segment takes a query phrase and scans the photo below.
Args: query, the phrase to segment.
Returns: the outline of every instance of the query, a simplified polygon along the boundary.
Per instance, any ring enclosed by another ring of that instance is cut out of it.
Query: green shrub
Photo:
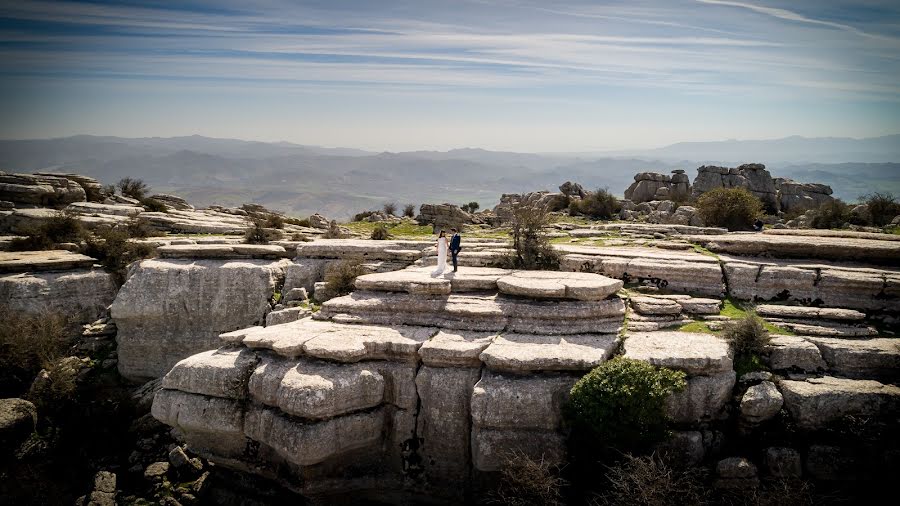
[[[603,491],[594,497],[592,504],[599,506],[667,506],[671,505],[700,506],[712,503],[711,495],[705,484],[706,472],[703,468],[693,467],[684,469],[673,467],[658,455],[636,456],[626,454],[617,465],[608,467],[605,474],[606,486]]]
[[[329,228],[321,236],[321,238],[326,239],[340,239],[345,237],[345,235],[336,221],[332,220],[329,224]]]
[[[849,206],[839,199],[835,199],[831,201],[824,203],[816,209],[813,218],[810,223],[810,227],[818,229],[827,229],[840,228],[851,219]]]
[[[280,234],[267,227],[267,220],[257,219],[252,219],[252,225],[246,230],[244,243],[249,244],[253,244],[264,245],[272,241],[280,238]]]
[[[413,204],[408,204],[404,206],[403,211],[403,216],[407,217],[412,218],[415,216],[415,205]]]
[[[551,245],[543,229],[549,224],[550,218],[548,210],[544,207],[518,202],[511,206],[511,216],[510,233],[513,243],[513,253],[501,262],[502,266],[509,268],[532,270],[555,270],[559,268],[560,262],[559,254]]]
[[[168,209],[166,205],[162,202],[158,200],[149,197],[140,199],[140,202],[144,208],[151,212],[158,212],[165,213]]]
[[[135,261],[152,256],[155,250],[153,245],[131,241],[127,226],[117,226],[115,227],[99,227],[92,235],[86,236],[83,253],[99,260],[107,270],[113,274],[119,284],[124,283],[128,265]]]
[[[390,203],[385,203],[382,208],[385,214],[389,215],[387,216],[394,216],[397,210],[397,204],[392,202],[388,202]]]
[[[78,242],[84,232],[76,213],[68,211],[60,211],[53,216],[40,222],[37,226],[31,228],[25,232],[25,237],[13,240],[9,247],[13,251],[31,251],[51,249],[57,244]]]
[[[376,240],[386,240],[392,238],[387,228],[384,224],[378,224],[374,229],[369,239]]]
[[[571,200],[568,206],[570,215],[583,215],[591,218],[608,220],[617,215],[621,210],[621,205],[616,197],[609,193],[608,188],[600,188],[594,192],[590,193],[580,200]]]
[[[150,226],[148,219],[137,216],[126,221],[125,226],[127,234],[132,238],[144,238],[163,235],[162,233]]]
[[[771,338],[766,328],[762,319],[750,310],[744,317],[729,322],[724,325],[722,336],[731,344],[736,356],[740,357],[753,355],[761,353],[769,342]]]
[[[353,259],[348,259],[337,263],[328,268],[326,273],[325,280],[328,292],[337,296],[346,295],[353,291],[355,278],[365,273],[360,260]]]
[[[499,504],[510,506],[555,505],[563,504],[563,489],[567,482],[560,477],[561,468],[551,464],[544,459],[536,460],[524,452],[518,449],[500,455],[500,476],[497,486],[488,496],[488,503]]]
[[[726,228],[730,231],[743,230],[751,230],[754,222],[763,212],[762,202],[745,188],[716,188],[701,195],[697,201],[696,206],[701,217],[707,226],[716,226]]]
[[[116,185],[122,195],[136,199],[140,201],[146,197],[146,195],[149,191],[148,185],[139,179],[134,179],[127,177],[120,180]]]
[[[667,417],[664,410],[666,398],[671,394],[681,390],[686,386],[685,373],[664,368],[657,368],[645,362],[617,357],[597,367],[578,381],[571,390],[571,397],[564,411],[567,419],[571,424],[577,441],[592,446],[599,444],[603,447],[624,451],[642,451],[663,440],[667,435]]]
[[[364,211],[354,215],[352,221],[357,222],[364,221],[366,220],[376,212],[372,211]]]
[[[264,221],[264,226],[268,228],[279,229],[283,229],[285,225],[285,219],[280,215],[272,213],[268,215]]]
[[[869,214],[871,217],[872,225],[879,227],[887,225],[891,223],[894,217],[900,215],[900,204],[894,196],[890,193],[885,193],[877,192],[862,197],[867,205]]]

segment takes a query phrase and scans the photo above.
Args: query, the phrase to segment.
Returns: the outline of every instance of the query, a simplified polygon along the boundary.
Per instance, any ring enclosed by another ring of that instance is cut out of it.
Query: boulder
[[[818,337],[806,337],[807,340],[818,348],[830,371],[836,374],[850,378],[875,379],[890,381],[900,377],[900,339],[893,338],[849,339]]]
[[[815,372],[821,370],[825,370],[827,367],[817,346],[806,339],[797,336],[773,335],[766,349],[769,367],[774,370],[792,370],[797,369],[807,372]]]
[[[318,213],[315,213],[309,217],[310,227],[325,230],[329,228],[330,224],[330,220]]]
[[[4,314],[13,314],[39,316],[49,313],[57,313],[66,317],[72,325],[78,325],[94,321],[102,314],[116,296],[117,286],[113,276],[109,273],[99,269],[79,269],[69,271],[31,272],[12,274],[0,274],[0,307]],[[68,262],[68,258],[61,261]]]
[[[712,166],[702,166],[697,169],[697,175],[693,183],[692,196],[697,198],[704,193],[716,188],[745,188],[762,200],[764,206],[772,212],[777,211],[779,207],[775,182],[763,164],[743,164],[736,168],[731,168]]]
[[[728,343],[722,338],[710,334],[669,331],[671,332],[657,332],[635,333],[626,336],[624,347],[626,358],[646,361],[656,366],[681,370],[690,375],[705,375],[710,376],[732,371],[732,359]]]
[[[424,343],[419,349],[419,354],[425,365],[441,367],[481,367],[480,355],[496,337],[496,333],[490,332],[476,332],[441,330],[433,337]]]
[[[588,371],[608,360],[617,347],[619,342],[617,336],[610,334],[573,335],[565,336],[547,336],[512,334],[505,334],[494,339],[480,355],[480,359],[493,371],[504,371],[518,373],[526,373],[534,371]]]
[[[578,378],[570,376],[522,376],[499,374],[485,370],[480,380],[474,387],[471,401],[472,424],[481,428],[554,431],[560,428],[562,423],[562,406],[568,400],[569,392]]]
[[[61,173],[35,172],[35,176],[63,177],[70,180],[78,184],[84,189],[86,198],[88,202],[102,202],[107,196],[104,191],[103,186],[99,181],[91,177],[78,174],[68,173],[63,174]]]
[[[637,204],[651,201],[656,199],[658,191],[662,188],[669,188],[671,181],[671,177],[663,174],[648,172],[639,173],[634,176],[634,182],[624,191],[624,198]],[[670,191],[666,189],[666,194]]]
[[[622,281],[591,273],[570,272],[532,271],[520,271],[502,277],[497,280],[497,285],[500,292],[506,294],[539,299],[548,298],[552,299],[597,300],[602,300],[617,292],[623,285]]]
[[[146,380],[161,376],[180,360],[199,352],[217,348],[219,334],[263,322],[270,307],[269,303],[289,261],[247,260],[204,260],[157,259],[141,261],[133,267],[131,274],[112,304],[111,313],[118,327],[119,372],[128,379]]]
[[[415,219],[421,225],[432,225],[435,233],[441,230],[449,232],[452,227],[462,231],[464,225],[472,222],[472,218],[470,214],[463,211],[457,206],[447,203],[442,204],[421,204],[419,214]]]
[[[17,398],[0,399],[0,447],[4,453],[9,454],[16,450],[22,442],[34,432],[37,421],[37,411],[35,405],[26,400]]]
[[[35,206],[57,208],[61,209],[74,202],[81,202],[86,201],[86,193],[83,187],[77,182],[60,175],[43,175],[13,174],[0,171],[0,200],[12,202],[18,207],[23,206]]]
[[[892,385],[887,385],[871,380],[856,380],[825,376],[821,378],[812,378],[805,381],[783,380],[778,386],[784,398],[784,404],[799,428],[810,430],[819,429],[848,415],[859,416],[878,416],[889,413],[896,413],[900,406],[900,388]]]
[[[778,199],[781,211],[786,212],[793,212],[812,209],[816,209],[822,205],[833,201],[832,192],[831,187],[822,184],[804,183],[799,183],[789,179],[781,178],[777,178],[775,182],[778,192]]]
[[[173,209],[191,211],[195,210],[194,206],[190,205],[184,198],[168,194],[155,194],[149,197],[158,201]]]
[[[772,418],[779,412],[783,404],[783,398],[781,394],[772,382],[768,381],[764,381],[747,389],[741,400],[740,406],[742,418],[748,422],[753,423],[760,423]]]
[[[688,378],[686,387],[683,391],[672,394],[666,401],[666,414],[675,422],[681,424],[695,424],[708,421],[716,420],[722,417],[724,407],[731,397],[732,392],[736,379],[736,374],[733,370],[717,374],[713,376],[696,376]]]
[[[562,194],[567,196],[571,198],[584,198],[587,194],[583,188],[580,184],[567,181],[558,187]]]

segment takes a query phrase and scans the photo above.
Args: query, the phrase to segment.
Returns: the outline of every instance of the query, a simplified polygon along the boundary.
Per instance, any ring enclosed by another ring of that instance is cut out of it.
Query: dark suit
[[[457,271],[458,263],[457,256],[461,249],[461,236],[457,233],[452,236],[449,247],[452,258],[452,262],[454,271]]]

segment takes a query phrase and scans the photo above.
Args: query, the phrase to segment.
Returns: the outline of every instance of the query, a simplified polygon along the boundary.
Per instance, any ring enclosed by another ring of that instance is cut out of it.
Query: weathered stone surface
[[[441,330],[433,337],[424,343],[419,349],[419,354],[423,362],[427,365],[441,367],[481,367],[480,355],[496,337],[496,332],[480,332]]]
[[[724,291],[723,275],[717,259],[691,251],[666,251],[655,248],[631,247],[624,248],[556,245],[562,256],[561,269],[569,271],[594,272],[625,281],[627,283],[640,282],[679,292],[715,296],[720,297]]]
[[[220,347],[218,334],[260,323],[264,320],[277,283],[289,261],[241,260],[163,260],[143,260],[132,268],[132,273],[112,304],[111,313],[118,327],[119,372],[124,376],[133,379],[148,379],[161,376],[181,359],[199,352]]]
[[[721,338],[710,334],[679,332],[650,332],[626,335],[624,346],[626,358],[646,361],[654,365],[683,371],[690,375],[712,375],[732,370],[732,357],[727,342]]]
[[[117,287],[112,275],[101,269],[46,272],[35,272],[0,275],[0,307],[4,314],[35,315],[58,313],[78,324],[94,321],[113,300],[116,295]]]
[[[67,206],[66,209],[74,212],[88,215],[93,214],[133,217],[137,216],[144,211],[143,207],[123,205],[113,205],[90,202],[76,202]]]
[[[792,448],[780,447],[771,447],[766,449],[765,454],[766,464],[768,471],[771,476],[782,478],[799,478],[802,473],[802,464],[799,452]]]
[[[687,299],[677,299],[676,301],[681,307],[684,312],[695,315],[716,315],[720,312],[722,303],[719,299],[697,298],[689,298]]]
[[[162,388],[217,397],[243,399],[247,397],[247,382],[258,361],[257,353],[247,349],[230,349],[225,348],[198,353],[180,361],[163,377]]]
[[[661,315],[678,314],[682,312],[682,307],[676,300],[641,296],[630,298],[630,303],[633,309],[639,313],[646,315]]]
[[[313,259],[303,258],[301,259],[295,259],[293,263],[287,266],[285,280],[284,289],[288,291],[297,288],[304,288],[309,293],[313,293],[314,289],[315,283],[323,280],[325,276],[325,270],[329,261],[324,259]]]
[[[0,447],[4,448],[1,452],[5,454],[15,451],[19,446],[35,429],[37,421],[37,411],[35,405],[26,400],[17,398],[0,399]]]
[[[176,210],[193,211],[195,208],[187,202],[184,198],[168,194],[155,194],[150,196],[150,198],[161,202],[167,206]]]
[[[433,247],[433,243],[429,241],[411,241],[395,240],[377,241],[353,239],[328,239],[302,243],[297,246],[297,258],[315,258],[340,259],[355,258],[369,260],[384,260],[412,262],[422,257],[424,251]]]
[[[19,174],[13,174],[0,171],[0,200],[8,201],[18,204],[35,205],[45,207],[63,207],[67,204],[86,200],[86,194],[84,188],[78,183],[63,176]]]
[[[227,244],[188,244],[184,245],[174,245],[160,246],[157,250],[160,257],[176,259],[181,258],[214,259],[243,259],[247,258],[268,259],[286,258],[291,255],[281,246],[275,245]]]
[[[212,209],[199,210],[193,211],[170,208],[167,212],[145,212],[140,215],[152,227],[158,230],[171,233],[200,234],[222,234],[243,235],[251,224],[245,216],[235,215]]]
[[[442,204],[421,204],[419,213],[415,220],[421,225],[432,225],[435,232],[443,230],[449,233],[451,228],[456,228],[461,231],[464,225],[472,222],[472,216],[455,205],[446,203]]]
[[[776,178],[775,183],[778,193],[778,200],[781,211],[785,212],[789,212],[801,210],[816,209],[824,204],[834,200],[831,187],[822,184],[806,183],[799,183],[789,179],[780,178]]]
[[[533,371],[587,371],[607,360],[616,349],[619,341],[617,335],[609,334],[550,336],[511,334],[505,334],[498,337],[481,353],[480,358],[491,370],[523,373]]]
[[[828,368],[819,350],[813,343],[802,337],[781,335],[773,335],[767,349],[769,366],[774,370],[785,370],[798,369],[808,372],[814,372]]]
[[[645,172],[634,175],[634,182],[625,190],[624,195],[625,199],[630,200],[635,203],[641,203],[654,200],[660,189],[666,189],[668,195],[672,190],[670,189],[672,180],[671,176],[658,173]]]
[[[356,278],[354,285],[357,290],[407,292],[411,294],[430,295],[447,295],[451,293],[451,281],[443,277],[433,277],[417,269],[363,275]]]
[[[481,428],[506,429],[534,429],[550,431],[558,429],[562,421],[562,406],[568,398],[570,390],[578,378],[567,376],[539,376],[521,377],[493,373],[486,370],[473,390],[471,404],[473,424]]]
[[[765,207],[772,212],[777,211],[779,207],[776,185],[774,180],[763,164],[752,163],[742,165],[736,168],[730,168],[714,166],[702,166],[697,169],[697,175],[693,183],[692,196],[696,198],[708,191],[718,188],[745,188],[762,200]]]
[[[417,434],[422,440],[420,447],[425,474],[438,483],[462,483],[468,479],[470,457],[470,401],[474,387],[482,374],[478,368],[455,368],[423,366],[416,377],[416,385],[421,404],[419,412]]]
[[[517,454],[523,454],[536,461],[542,461],[550,465],[560,465],[566,461],[566,440],[564,435],[554,432],[507,429],[498,430],[475,427],[472,432],[472,459],[475,469],[486,472],[499,471],[504,462],[510,459],[515,459]]]
[[[0,273],[32,272],[41,271],[68,270],[82,268],[90,268],[97,260],[85,255],[63,250],[47,250],[43,251],[0,252]]]
[[[810,258],[843,261],[863,261],[873,263],[897,264],[900,260],[900,242],[837,237],[796,236],[765,234],[729,234],[721,236],[687,236],[688,241],[699,243],[714,252],[748,256],[766,255],[781,258]]]
[[[618,298],[600,301],[534,301],[511,298],[500,295],[452,295],[440,297],[415,296],[399,293],[355,292],[350,295],[329,300],[314,317],[318,319],[332,319],[336,321],[388,325],[433,325],[448,329],[483,331],[498,331],[505,330],[514,332],[551,335],[576,334],[588,332],[607,333],[617,333],[624,315],[624,303]]]
[[[308,419],[324,419],[377,406],[382,403],[385,396],[385,379],[371,363],[341,365],[292,360],[270,357],[262,361],[255,369],[249,380],[249,393],[255,401],[278,408],[285,413]]]
[[[312,311],[309,307],[295,306],[276,311],[272,311],[266,315],[266,326],[272,326],[297,321],[311,315]]]
[[[783,404],[783,398],[781,394],[772,382],[764,381],[759,384],[749,387],[743,396],[740,404],[741,414],[744,419],[751,423],[759,423],[767,420],[775,416],[780,410]]]
[[[865,313],[856,310],[836,308],[827,308],[762,304],[756,306],[756,313],[762,316],[771,316],[785,318],[814,319],[823,319],[841,321],[857,321],[864,320],[866,316]]]
[[[805,429],[819,429],[847,415],[862,416],[876,416],[897,411],[900,407],[900,388],[870,380],[862,380],[846,379],[826,376],[821,378],[812,378],[805,381],[782,380],[778,386],[783,396],[785,406],[799,427]]]
[[[673,394],[666,400],[666,413],[674,422],[682,424],[693,424],[701,421],[714,420],[720,418],[724,405],[730,398],[736,379],[736,373],[732,370],[712,376],[696,376],[688,378],[685,390]]]
[[[623,287],[623,282],[592,273],[537,271],[522,271],[510,274],[497,280],[497,285],[501,293],[533,298],[571,299],[580,300],[602,300],[615,293]]]
[[[314,423],[303,423],[289,418],[272,409],[254,407],[248,411],[244,428],[247,437],[271,447],[282,457],[288,461],[301,466],[309,466],[357,449],[378,445],[381,440],[385,416],[382,409],[364,413],[352,414]]]
[[[162,389],[155,395],[151,411],[153,417],[161,422],[186,432],[212,433],[219,437],[229,439],[243,439],[244,412],[238,400],[207,396],[172,390]]]
[[[417,351],[424,342],[436,333],[437,329],[426,327],[371,327],[359,325],[334,325],[312,337],[303,344],[303,354],[313,357],[344,362],[355,362],[361,360],[388,360],[411,361],[417,360]],[[286,352],[276,343],[274,350],[282,355]]]
[[[864,378],[892,380],[900,376],[900,338],[846,339],[815,337],[806,337],[808,341],[817,346],[829,368],[831,372],[847,377],[864,379]]]

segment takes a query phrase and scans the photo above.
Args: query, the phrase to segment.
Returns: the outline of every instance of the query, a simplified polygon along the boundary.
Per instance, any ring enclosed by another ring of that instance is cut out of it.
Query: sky
[[[657,147],[680,141],[778,138],[792,135],[870,137],[900,133],[900,1],[629,0],[616,2],[528,0],[293,1],[259,0],[91,2],[0,0],[0,139],[48,138],[84,134],[136,137],[193,135],[394,151],[472,147],[517,151],[594,151]]]

